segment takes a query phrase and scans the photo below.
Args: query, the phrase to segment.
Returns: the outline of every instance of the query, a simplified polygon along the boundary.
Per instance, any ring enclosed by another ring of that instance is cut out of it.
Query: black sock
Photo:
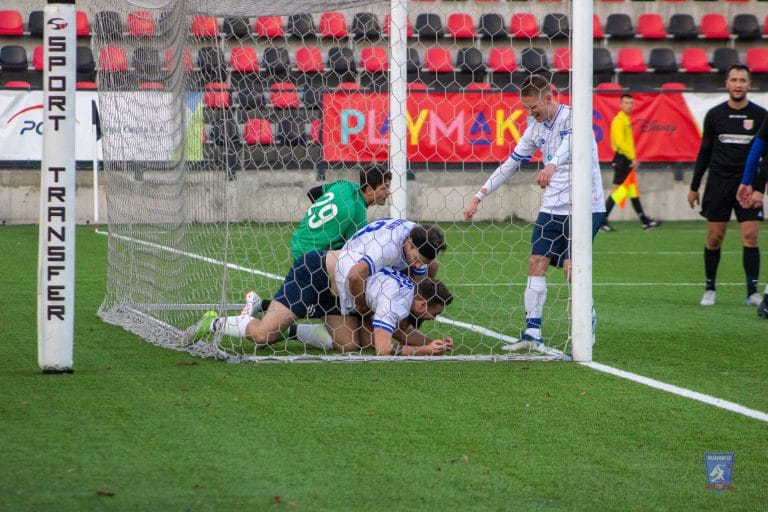
[[[606,201],[606,212],[603,220],[603,224],[607,224],[607,220],[615,204],[615,203],[611,196],[609,195]]]
[[[757,292],[758,279],[760,268],[760,255],[758,247],[743,247],[743,264],[746,277],[747,291],[748,296]]]
[[[635,198],[631,198],[631,202],[634,209],[643,224],[647,224],[651,221],[645,214],[642,207],[639,197]]]
[[[721,249],[711,250],[705,247],[704,252],[705,271],[706,283],[705,290],[715,290],[716,276],[721,253]]]
[[[297,331],[297,324],[293,324],[288,328],[287,333],[287,338],[290,339],[296,339]]]
[[[266,312],[269,307],[269,306],[271,303],[271,299],[263,299],[261,302],[261,310],[262,312]]]

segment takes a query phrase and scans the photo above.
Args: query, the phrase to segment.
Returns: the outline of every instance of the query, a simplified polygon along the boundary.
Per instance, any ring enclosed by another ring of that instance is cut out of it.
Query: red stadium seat
[[[390,21],[391,15],[387,14],[385,17],[383,27],[384,33],[387,38],[391,37],[390,36]],[[414,29],[410,19],[411,18],[407,18],[406,30],[407,38],[412,38],[414,35]]]
[[[126,50],[122,47],[114,45],[106,45],[99,49],[99,66],[101,71],[108,72],[119,72],[128,70],[128,59]]]
[[[204,15],[193,15],[190,20],[190,32],[194,37],[201,38],[214,38],[219,36],[219,30],[218,19],[214,16]]]
[[[667,38],[667,33],[665,28],[663,19],[659,13],[644,13],[639,16],[637,24],[637,36],[643,39],[663,39]]]
[[[764,73],[768,72],[768,48],[762,47],[749,47],[745,53],[745,65],[748,66],[753,73]]]
[[[179,58],[173,48],[167,48],[164,53],[164,66],[169,70],[175,70],[179,64],[183,66],[183,71],[188,72],[194,68],[194,60],[191,52],[189,48],[184,48],[180,57],[180,63],[178,62]]]
[[[616,67],[619,72],[628,73],[643,73],[647,72],[647,68],[641,48],[631,47],[625,47],[618,50]]]
[[[674,91],[685,90],[688,88],[687,85],[681,82],[666,82],[661,85],[660,89],[663,91]]]
[[[42,72],[44,68],[44,49],[43,45],[38,45],[33,48],[32,59],[33,69],[36,71]]]
[[[231,96],[229,84],[222,82],[213,82],[205,85],[203,96],[205,106],[209,108],[219,109],[228,108],[231,106]]]
[[[300,105],[298,94],[294,85],[289,82],[276,82],[270,87],[269,100],[272,106],[277,109],[298,108]]]
[[[707,13],[702,16],[701,20],[700,29],[701,37],[705,39],[730,39],[730,34],[725,16],[719,13]]]
[[[309,124],[309,139],[310,143],[315,144],[321,144],[321,120],[315,117]]]
[[[272,126],[268,119],[256,118],[258,119],[247,119],[244,125],[243,132],[243,140],[248,145],[268,145],[273,144],[274,140]]]
[[[492,90],[495,88],[491,84],[483,82],[470,82],[465,88],[465,90],[470,91],[483,91]]]
[[[132,11],[127,14],[126,23],[126,30],[129,36],[136,37],[141,37],[156,36],[156,24],[151,14],[147,11]]]
[[[360,59],[360,66],[364,71],[373,72],[383,72],[389,70],[389,60],[387,52],[385,48],[377,46],[378,47],[366,47],[361,50]]]
[[[530,13],[514,13],[511,18],[510,25],[510,34],[512,38],[534,38],[539,36],[539,28],[535,16]]]
[[[342,12],[332,11],[327,11],[320,14],[318,30],[321,37],[325,38],[338,39],[345,38],[349,36],[346,19]]]
[[[308,73],[324,72],[325,68],[320,49],[317,47],[311,46],[313,47],[301,47],[296,50],[295,61],[296,69],[301,72]]]
[[[620,92],[624,90],[623,86],[617,83],[613,82],[603,82],[596,85],[596,90],[601,92],[608,93],[616,93]]]
[[[237,46],[232,48],[230,52],[229,66],[231,71],[241,73],[251,73],[259,71],[259,63],[257,53],[254,47]]]
[[[489,50],[487,62],[489,71],[492,72],[513,72],[518,70],[518,65],[514,49],[510,47],[494,47]]]
[[[476,37],[476,33],[473,20],[471,15],[466,13],[459,13],[455,12],[448,15],[446,23],[446,30],[449,37],[456,39],[471,39]]]
[[[712,71],[705,48],[686,48],[681,51],[680,66],[681,70],[687,73],[708,73]]]
[[[450,52],[446,47],[431,47],[426,50],[423,66],[426,71],[435,72],[452,72],[454,69]]]
[[[553,54],[553,70],[556,72],[567,72],[571,70],[572,66],[572,60],[571,55],[570,48],[566,47],[562,47],[554,49]]]
[[[427,85],[421,82],[409,82],[407,85],[407,89],[410,91],[424,91],[428,90],[428,89]]]
[[[90,36],[90,24],[88,16],[86,12],[78,10],[76,13],[76,37],[86,37]]]
[[[601,20],[598,14],[593,14],[593,39],[599,40],[604,39],[605,36]]]
[[[148,91],[153,90],[164,90],[165,86],[162,82],[148,81],[146,82],[141,82],[138,86],[140,90]]]
[[[79,81],[77,82],[76,83],[76,89],[79,90],[95,90],[98,88],[96,83],[95,82],[87,81]]]
[[[263,16],[261,17],[257,17],[254,23],[254,32],[257,37],[272,39],[273,38],[280,38],[285,37],[285,30],[281,16]]]
[[[3,87],[7,89],[20,89],[29,90],[31,89],[31,85],[29,82],[21,80],[12,80],[5,83]]]
[[[20,12],[16,10],[0,10],[0,35],[9,36],[21,36],[24,32],[24,24],[22,16]]]

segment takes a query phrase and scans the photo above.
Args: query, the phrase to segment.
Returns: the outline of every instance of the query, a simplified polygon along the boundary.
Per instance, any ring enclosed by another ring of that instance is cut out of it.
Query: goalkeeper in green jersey
[[[366,209],[373,204],[384,205],[390,194],[391,172],[376,167],[360,170],[360,181],[359,185],[349,181],[341,180],[313,188],[308,194],[313,203],[304,216],[291,239],[291,255],[294,260],[311,250],[325,250],[340,249],[349,238],[368,223]]]

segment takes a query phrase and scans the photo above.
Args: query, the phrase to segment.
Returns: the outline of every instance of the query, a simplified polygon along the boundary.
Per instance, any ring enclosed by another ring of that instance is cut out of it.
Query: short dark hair
[[[453,296],[445,284],[441,281],[427,277],[426,277],[416,282],[415,295],[426,301],[428,305],[439,304],[445,307],[449,305],[453,302]]]
[[[745,71],[751,79],[751,71],[749,67],[743,64],[738,63],[730,66],[728,68],[725,74],[726,78],[730,75],[731,71],[736,70],[741,71]]]
[[[620,99],[623,100],[625,98],[633,99],[633,96],[629,93],[623,93],[622,95],[621,93]]]
[[[359,175],[360,186],[363,191],[366,186],[374,190],[387,181],[391,181],[392,175],[388,169],[377,166],[370,167],[361,169]]]
[[[422,256],[431,261],[435,259],[438,253],[447,248],[443,233],[437,225],[425,225],[417,224],[410,232],[409,236],[412,242]]]
[[[551,88],[550,81],[545,78],[543,75],[533,74],[524,80],[520,87],[520,96],[531,96],[535,94],[540,94],[544,92],[551,92]]]

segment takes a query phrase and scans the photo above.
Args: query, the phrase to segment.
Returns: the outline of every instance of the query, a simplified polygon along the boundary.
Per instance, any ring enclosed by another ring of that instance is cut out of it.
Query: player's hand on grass
[[[700,200],[699,193],[696,191],[691,190],[688,193],[687,201],[692,209],[698,204]]]
[[[469,221],[472,219],[478,208],[480,201],[476,196],[472,196],[469,203],[466,207],[463,212],[464,218],[465,221]]]

